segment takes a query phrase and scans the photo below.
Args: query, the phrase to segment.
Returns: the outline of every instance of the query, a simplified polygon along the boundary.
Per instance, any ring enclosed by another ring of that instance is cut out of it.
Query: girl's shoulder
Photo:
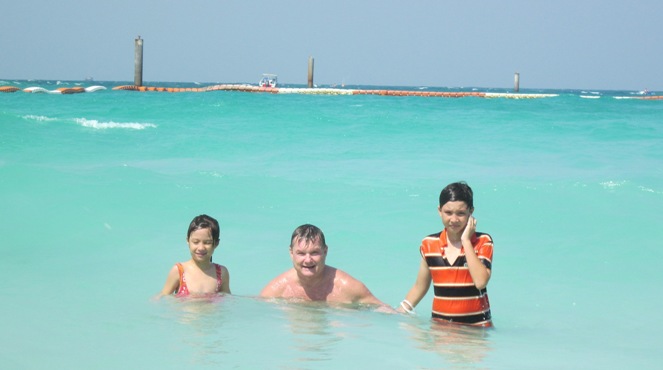
[[[173,270],[174,270],[178,271],[180,275],[195,268],[195,267],[191,265],[195,264],[191,261],[186,261],[184,262],[176,262],[174,266],[173,265]]]

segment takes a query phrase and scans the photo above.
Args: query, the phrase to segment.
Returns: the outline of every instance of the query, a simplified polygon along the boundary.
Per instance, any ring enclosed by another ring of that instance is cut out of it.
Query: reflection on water
[[[337,312],[333,313],[329,310],[342,309],[342,307],[332,308],[327,303],[313,302],[282,302],[278,307],[288,321],[288,329],[293,336],[291,345],[293,352],[298,354],[296,361],[302,363],[302,367],[312,363],[331,360],[336,346],[341,341],[348,335],[342,328],[346,325],[337,318]]]
[[[212,297],[198,298],[172,298],[179,304],[177,312],[177,320],[183,324],[190,324],[194,327],[198,327],[202,328],[206,327],[205,323],[213,316],[218,315],[219,311],[222,307],[223,301],[232,298],[229,296],[221,295],[217,295]]]
[[[491,349],[489,338],[493,328],[484,328],[474,327],[432,320],[424,323],[418,322],[401,322],[401,328],[405,329],[409,333],[411,338],[416,342],[418,347],[426,351],[436,353],[443,357],[450,364],[477,364],[482,362]]]
[[[210,297],[200,298],[184,298],[166,297],[170,304],[166,319],[179,323],[181,330],[173,335],[180,335],[181,348],[169,350],[177,351],[190,352],[190,365],[200,366],[221,365],[221,358],[229,352],[224,345],[224,336],[219,334],[227,321],[223,319],[228,303],[235,297],[221,294]]]
[[[163,306],[160,325],[166,325],[171,347],[164,350],[175,353],[185,367],[210,368],[220,367],[306,369],[335,368],[340,364],[351,364],[356,368],[386,367],[403,368],[410,366],[425,368],[485,365],[486,357],[491,352],[490,330],[432,321],[421,317],[410,317],[376,311],[374,307],[351,305],[334,305],[316,302],[295,302],[287,300],[265,300],[255,297],[221,296],[214,299],[167,300]]]
[[[179,348],[188,359],[185,365],[206,367],[221,366],[239,362],[248,367],[260,367],[267,363],[273,368],[284,366],[289,369],[314,368],[331,365],[345,349],[341,345],[344,340],[357,340],[357,331],[371,330],[370,320],[362,320],[366,315],[375,314],[370,310],[358,305],[330,305],[325,303],[282,300],[265,301],[259,298],[228,295],[207,299],[167,299],[163,319],[176,324]],[[247,357],[246,353],[252,351],[252,355]]]

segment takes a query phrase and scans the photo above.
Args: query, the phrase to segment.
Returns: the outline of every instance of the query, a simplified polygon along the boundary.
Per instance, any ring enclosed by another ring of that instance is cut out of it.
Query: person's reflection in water
[[[301,302],[293,303],[292,301],[287,304],[281,304],[278,306],[285,316],[289,323],[289,329],[292,334],[293,352],[299,355],[297,361],[304,364],[309,363],[318,363],[333,360],[332,354],[336,351],[336,345],[343,340],[346,336],[342,328],[347,325],[335,319],[338,314],[339,306],[331,307],[329,304],[321,302]]]
[[[462,364],[466,365],[471,364],[480,364],[491,350],[490,334],[495,329],[489,328],[474,327],[441,321],[433,319],[426,323],[418,321],[416,322],[401,322],[401,327],[407,330],[410,334],[411,338],[417,342],[417,346],[422,349],[427,351],[436,353],[444,357],[449,364]]]
[[[171,322],[175,321],[180,324],[174,328],[173,334],[180,337],[181,345],[180,350],[184,352],[191,351],[190,363],[183,364],[184,367],[197,366],[223,365],[223,356],[230,354],[223,345],[223,336],[218,333],[224,333],[223,327],[232,322],[227,318],[227,306],[235,297],[228,295],[216,295],[212,297],[194,298],[175,298],[167,302],[167,314],[164,318]]]

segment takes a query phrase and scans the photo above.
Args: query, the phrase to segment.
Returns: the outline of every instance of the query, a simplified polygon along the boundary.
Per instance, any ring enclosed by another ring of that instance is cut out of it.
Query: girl
[[[219,225],[217,220],[207,215],[201,215],[196,217],[191,221],[186,239],[190,250],[191,257],[189,261],[176,264],[170,271],[159,297],[174,294],[178,297],[206,297],[221,293],[230,293],[229,280],[229,273],[226,267],[212,262],[212,256],[219,243]]]
[[[491,313],[486,288],[491,275],[493,250],[493,243],[490,235],[475,231],[477,222],[473,215],[473,191],[464,181],[447,185],[440,193],[438,211],[444,227],[443,231],[432,234],[423,239],[420,249],[422,258],[416,282],[401,303],[399,311],[411,313],[427,292],[432,281],[434,285],[434,296],[432,314],[434,319],[477,326],[492,327]]]

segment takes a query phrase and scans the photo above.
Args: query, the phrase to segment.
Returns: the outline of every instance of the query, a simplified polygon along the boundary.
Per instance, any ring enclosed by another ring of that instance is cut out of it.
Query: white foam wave
[[[142,130],[148,128],[156,128],[157,126],[151,123],[120,123],[111,121],[109,122],[100,122],[97,120],[90,120],[83,118],[78,118],[74,121],[82,126],[97,129],[113,129],[117,128],[126,129]]]
[[[600,185],[605,189],[610,190],[623,186],[627,182],[623,181],[616,182],[614,181],[604,181],[606,182],[601,182]]]
[[[29,120],[33,120],[43,122],[50,121],[54,121],[57,119],[55,118],[51,118],[46,116],[36,115],[26,115],[21,117],[24,119]]]
[[[224,176],[224,175],[218,172],[214,171],[210,172],[203,171],[199,173],[202,174],[200,175],[214,177],[219,178],[223,178]]]
[[[56,89],[52,90],[48,90],[42,87],[30,87],[23,89],[24,92],[33,93],[39,93],[58,94],[62,94],[62,91]],[[95,86],[91,86],[84,88],[85,92],[95,92],[101,90],[106,90],[107,88],[103,86],[97,85],[93,85]]]

